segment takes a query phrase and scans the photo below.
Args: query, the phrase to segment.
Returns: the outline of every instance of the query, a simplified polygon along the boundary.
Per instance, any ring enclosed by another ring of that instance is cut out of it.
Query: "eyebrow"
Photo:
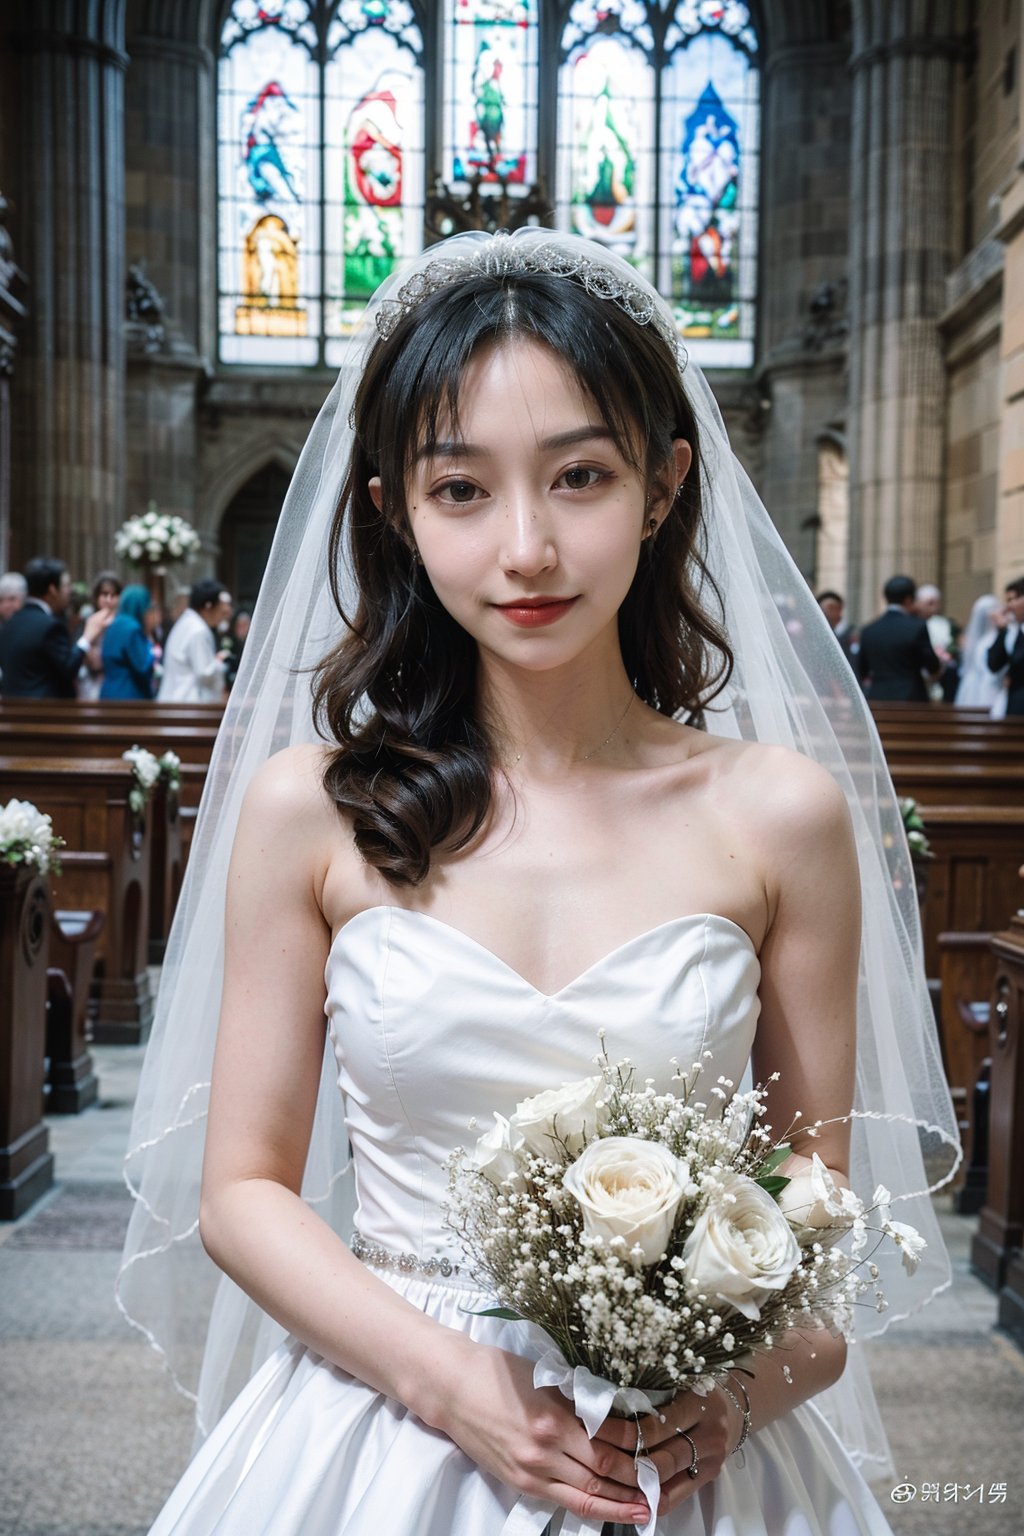
[[[555,451],[591,441],[615,441],[614,433],[604,425],[592,424],[548,437],[538,444],[543,451]],[[427,444],[418,449],[413,462],[417,463],[424,459],[451,458],[478,458],[490,456],[490,448],[457,440],[443,440],[431,445]]]

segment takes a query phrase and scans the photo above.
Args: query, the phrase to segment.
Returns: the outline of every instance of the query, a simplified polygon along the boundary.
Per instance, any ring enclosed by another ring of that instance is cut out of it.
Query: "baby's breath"
[[[750,1318],[724,1298],[696,1288],[683,1252],[689,1235],[712,1201],[726,1209],[739,1175],[776,1197],[789,1181],[775,1171],[788,1154],[793,1125],[778,1139],[765,1128],[767,1084],[740,1093],[724,1075],[697,1098],[698,1083],[706,1076],[710,1052],[686,1068],[673,1059],[670,1092],[660,1092],[652,1077],[639,1082],[629,1059],[611,1060],[602,1031],[596,1065],[603,1079],[600,1125],[586,1141],[618,1136],[660,1145],[686,1166],[689,1175],[663,1256],[645,1265],[641,1248],[620,1238],[598,1237],[586,1231],[581,1207],[562,1182],[575,1157],[555,1122],[542,1157],[523,1143],[508,1147],[505,1165],[514,1170],[495,1182],[461,1149],[449,1159],[448,1222],[460,1239],[472,1272],[501,1308],[543,1328],[572,1366],[581,1365],[619,1386],[664,1391],[688,1387],[705,1392],[732,1369],[744,1369],[753,1353],[773,1348],[793,1327],[849,1331],[858,1299],[871,1289],[871,1306],[884,1307],[876,1265],[860,1253],[866,1243],[865,1210],[856,1199],[835,1207],[834,1226],[821,1226],[800,1251],[800,1260],[784,1285],[760,1300],[759,1315]],[[885,1217],[878,1236],[888,1235],[913,1263],[915,1234],[890,1221],[886,1205],[875,1198]]]

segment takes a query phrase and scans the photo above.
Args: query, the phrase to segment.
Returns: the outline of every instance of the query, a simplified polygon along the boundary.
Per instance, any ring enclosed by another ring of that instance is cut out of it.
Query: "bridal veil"
[[[674,336],[672,315],[657,294],[621,259],[574,237],[529,228],[510,236],[464,235],[432,248],[381,287],[370,303],[350,354],[310,434],[286,497],[240,670],[217,740],[193,839],[187,872],[165,959],[153,1032],[143,1069],[124,1171],[135,1202],[116,1292],[124,1314],[161,1353],[178,1386],[196,1400],[198,1434],[206,1434],[232,1396],[284,1335],[205,1256],[197,1233],[200,1173],[223,960],[223,918],[227,867],[241,801],[252,774],[268,756],[293,743],[314,740],[310,669],[338,639],[343,623],[330,597],[327,536],[343,482],[352,439],[350,412],[363,361],[392,314],[465,267],[554,270]],[[916,1275],[907,1275],[892,1245],[875,1255],[889,1310],[862,1309],[856,1339],[870,1338],[923,1305],[949,1283],[949,1265],[929,1193],[953,1175],[960,1147],[924,977],[915,884],[901,816],[873,722],[848,662],[741,466],[734,458],[716,402],[704,378],[676,343],[685,391],[698,420],[704,471],[707,563],[722,595],[725,625],[736,662],[731,682],[705,714],[712,733],[788,746],[822,763],[842,788],[853,819],[862,885],[863,933],[859,978],[857,1067],[850,1178],[865,1199],[882,1183],[893,1193],[894,1215],[918,1228],[928,1243]],[[345,1238],[350,1233],[353,1202],[342,1106],[327,1048],[303,1193]],[[816,1400],[869,1476],[887,1472],[888,1453],[860,1349],[853,1348],[843,1381]],[[355,607],[351,581],[344,569],[339,578],[348,613]]]

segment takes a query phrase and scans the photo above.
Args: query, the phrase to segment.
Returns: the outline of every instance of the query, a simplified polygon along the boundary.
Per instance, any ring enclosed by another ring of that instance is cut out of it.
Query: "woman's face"
[[[519,339],[487,349],[467,366],[460,393],[458,430],[441,428],[434,453],[417,458],[406,486],[410,531],[436,594],[450,614],[477,641],[482,653],[531,670],[547,671],[602,645],[618,649],[617,614],[634,576],[649,517],[662,517],[668,504],[663,496],[649,505],[644,475],[622,456],[596,408],[561,361],[541,343]],[[689,467],[690,446],[678,442],[672,491]],[[371,482],[371,492],[379,503],[379,482]]]
[[[119,592],[112,586],[105,584],[97,590],[96,601],[97,609],[102,612],[116,611],[119,600]]]

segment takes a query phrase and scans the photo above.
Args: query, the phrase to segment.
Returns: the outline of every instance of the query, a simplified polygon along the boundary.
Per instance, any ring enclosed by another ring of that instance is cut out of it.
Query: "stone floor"
[[[119,1172],[142,1051],[103,1046],[94,1052],[101,1088],[100,1103],[81,1115],[50,1120],[59,1185],[17,1223],[0,1226],[0,1536],[142,1536],[190,1454],[192,1431],[189,1403],[178,1396],[149,1346],[121,1322],[111,1292],[129,1206]],[[945,1213],[942,1220],[954,1262],[954,1285],[917,1318],[869,1347],[873,1375],[894,1452],[898,1478],[875,1488],[896,1536],[1017,1536],[1024,1531],[1024,1477],[1020,1428],[1024,1411],[1024,1356],[994,1329],[995,1299],[969,1272],[967,1255],[974,1221]],[[1005,1502],[992,1498],[997,1484],[1006,1484]]]

